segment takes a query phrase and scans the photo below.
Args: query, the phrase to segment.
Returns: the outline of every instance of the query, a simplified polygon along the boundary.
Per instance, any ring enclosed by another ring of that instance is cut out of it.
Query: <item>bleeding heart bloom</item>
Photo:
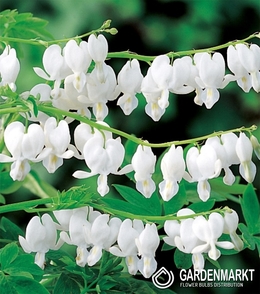
[[[249,138],[243,133],[241,132],[236,145],[236,152],[240,162],[239,170],[241,175],[248,183],[252,183],[255,177],[256,173],[256,167],[252,160],[253,147],[251,142]]]
[[[161,168],[164,180],[159,184],[160,193],[162,197],[165,201],[169,201],[172,197],[176,195],[179,189],[178,181],[179,182],[180,182],[184,174],[185,170],[185,164],[183,156],[183,150],[181,146],[178,146],[176,149],[174,145],[172,145],[169,150],[163,157],[161,163]]]
[[[157,229],[155,224],[146,224],[144,230],[140,233],[139,237],[135,239],[135,242],[138,249],[138,255],[140,255],[142,259],[138,261],[138,268],[139,270],[145,278],[149,278],[156,270],[157,266],[157,263],[154,257],[157,247],[159,246],[160,240]]]
[[[50,249],[55,250],[59,249],[62,246],[63,242],[60,238],[57,243],[57,233],[56,226],[49,214],[44,214],[41,218],[41,220],[39,216],[34,216],[30,221],[27,226],[26,230],[25,237],[19,236],[19,242],[23,249],[27,253],[36,252],[35,261],[36,264],[43,269],[45,260],[45,253],[49,251]]]
[[[138,101],[135,95],[140,92],[141,92],[141,85],[143,78],[138,60],[134,59],[131,61],[127,61],[127,62],[122,68],[118,75],[118,84],[120,91],[124,94],[118,100],[117,105],[119,105],[125,114],[128,115],[137,107],[138,103]]]
[[[44,149],[44,134],[42,129],[40,125],[36,124],[31,124],[28,128],[27,133],[25,133],[25,126],[21,122],[17,121],[9,124],[5,130],[4,134],[4,138],[5,144],[8,150],[12,156],[8,156],[4,154],[0,154],[0,162],[13,162],[11,166],[10,175],[14,181],[17,180],[22,181],[29,172],[31,168],[29,161],[38,162],[45,158],[49,154],[51,150],[47,148]]]
[[[16,51],[14,48],[10,48],[10,46],[6,46],[6,47],[3,52],[0,56],[0,76],[2,80],[1,79],[0,86],[10,85],[9,86],[13,92],[14,91],[16,90],[15,80],[16,81],[18,74],[20,70],[20,65],[19,60],[18,60],[16,55]]]
[[[151,197],[152,194],[155,190],[155,184],[153,180],[152,179],[152,173],[154,172],[156,160],[156,156],[153,153],[150,147],[144,146],[139,145],[135,153],[132,158],[132,166],[135,173],[134,178],[135,176],[137,190],[147,198]]]
[[[221,253],[216,247],[217,246],[227,249],[233,249],[234,247],[233,243],[226,241],[218,241],[218,238],[222,235],[224,228],[224,218],[220,214],[213,212],[215,213],[211,213],[208,220],[205,217],[201,216],[196,217],[192,225],[192,229],[197,238],[204,242],[204,244],[196,246],[190,253],[208,253],[208,255],[211,259],[216,260],[220,257]]]

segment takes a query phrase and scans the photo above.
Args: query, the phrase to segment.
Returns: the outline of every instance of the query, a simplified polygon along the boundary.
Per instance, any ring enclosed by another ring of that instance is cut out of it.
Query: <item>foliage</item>
[[[239,234],[244,243],[243,251],[249,250],[254,251],[260,256],[260,213],[259,200],[253,184],[247,184],[238,177],[232,186],[228,186],[223,183],[223,177],[210,180],[211,198],[203,203],[198,196],[196,184],[182,180],[179,186],[179,191],[171,200],[166,202],[161,199],[158,187],[149,199],[143,197],[135,188],[134,172],[127,174],[126,184],[115,184],[107,196],[101,197],[94,189],[92,180],[75,181],[68,187],[65,182],[61,192],[49,180],[48,175],[37,173],[37,166],[33,168],[23,181],[13,181],[9,173],[10,165],[1,163],[0,168],[1,173],[0,192],[0,213],[4,213],[24,210],[29,213],[38,213],[89,206],[104,213],[124,219],[140,219],[145,223],[156,223],[158,228],[162,228],[166,220],[175,220],[179,218],[175,215],[183,206],[192,209],[198,217],[202,215],[206,217],[214,211],[224,215],[225,207],[218,208],[220,204],[233,203],[241,207],[241,216],[245,219],[238,224]],[[140,293],[175,293],[170,290],[160,290],[147,280],[139,279],[128,274],[123,258],[117,257],[104,250],[101,259],[94,267],[80,267],[75,262],[75,247],[69,249],[67,245],[58,250],[50,250],[46,255],[46,263],[44,271],[35,264],[33,254],[24,253],[17,242],[19,236],[24,236],[24,230],[17,226],[14,222],[3,216],[0,225],[0,292],[7,293]],[[0,13],[0,40],[2,45],[7,43],[18,50],[18,55],[22,56],[22,49],[26,49],[23,44],[47,46],[56,42],[46,28],[47,21],[35,17],[30,13],[20,13],[16,10],[6,10]],[[31,95],[25,101],[16,91],[12,91],[8,86],[1,86],[0,95],[9,99],[9,105],[1,104],[3,125],[7,126],[10,122],[23,119],[20,113],[26,113],[30,116],[37,116],[41,110],[60,119],[67,116],[65,111],[53,110],[48,103],[41,103],[38,98]],[[139,142],[146,143],[139,138],[116,129],[101,127],[101,131],[113,130],[115,134],[125,136],[125,156],[123,166],[130,163]],[[174,263],[178,269],[189,269],[192,265],[191,254],[186,254],[175,248],[164,244],[162,250],[171,252]],[[206,24],[212,20],[211,14],[205,14],[203,1],[196,1],[188,5],[197,11],[196,16],[191,23],[197,24],[198,18],[203,17]],[[197,38],[188,38],[192,35],[190,27],[184,24],[178,24],[187,35],[186,42],[182,42],[178,50],[192,48]],[[124,18],[128,9],[134,16],[143,10],[141,1],[129,1],[128,6],[122,5],[123,13],[120,17]],[[13,203],[9,203],[9,196],[14,192],[21,193],[22,189],[37,199]],[[160,165],[163,156],[168,148],[158,158],[153,176],[154,182],[158,185],[162,180]],[[93,121],[71,112],[71,118],[88,123],[94,128],[98,125]],[[150,33],[147,36],[153,46],[155,35],[164,43],[168,36]],[[237,254],[237,251],[221,249],[221,255],[228,255]],[[171,38],[182,39],[177,30],[170,33]],[[220,10],[222,5],[214,2],[211,11],[212,15],[215,8]],[[197,141],[196,138],[190,140],[185,152]],[[220,267],[219,263],[212,260],[204,255],[208,262]],[[194,124],[194,135],[201,135],[199,128]],[[205,41],[206,46],[216,40],[215,35],[211,34],[212,40]],[[153,24],[155,28],[161,25],[159,17]],[[196,25],[194,30],[201,34],[201,27]],[[1,138],[0,147],[4,149],[3,137]],[[221,239],[230,241],[229,236],[225,235]],[[251,134],[253,128],[244,128]],[[107,118],[113,125],[113,117]],[[197,140],[201,142],[211,135],[206,135],[204,139]],[[103,24],[97,32],[105,29]],[[70,38],[64,38],[61,42],[66,42]],[[135,57],[130,51],[128,57]],[[249,92],[251,96],[255,98],[255,93]],[[247,108],[253,108],[248,101]],[[118,5],[109,0],[110,5]],[[250,5],[256,5],[251,0]],[[76,37],[77,42],[82,38]],[[147,55],[147,62],[151,61]],[[148,17],[147,22],[152,21]],[[202,118],[202,124],[206,121]]]

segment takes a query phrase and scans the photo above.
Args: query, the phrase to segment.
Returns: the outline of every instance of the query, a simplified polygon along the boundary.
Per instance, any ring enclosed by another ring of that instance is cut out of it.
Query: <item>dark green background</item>
[[[146,55],[157,55],[172,51],[206,48],[233,40],[244,38],[253,33],[260,30],[260,2],[256,0],[185,0],[179,1],[163,0],[159,1],[139,0],[124,1],[116,0],[22,0],[0,0],[0,10],[9,9],[16,9],[20,12],[30,12],[39,17],[49,21],[48,30],[58,39],[78,35],[99,27],[107,19],[112,19],[112,25],[118,29],[118,34],[114,36],[107,35],[109,42],[109,51],[129,50]],[[226,89],[220,91],[220,100],[210,111],[193,103],[194,93],[187,95],[170,95],[170,105],[160,122],[155,123],[149,117],[144,114],[144,101],[140,101],[139,106],[129,117],[125,117],[119,108],[112,104],[110,114],[106,121],[112,126],[137,135],[152,142],[160,142],[185,139],[207,134],[217,131],[255,124],[260,127],[260,95],[252,90],[246,95],[235,83],[231,83]],[[32,66],[41,66],[41,56],[43,48],[25,48],[24,58],[21,60],[22,70],[17,83],[19,92],[28,90],[37,83],[42,82],[33,72]],[[42,169],[37,169],[40,174],[59,189],[65,189],[82,182],[74,181],[71,177],[72,172],[79,168],[77,161],[72,160],[65,163],[63,167],[54,175],[49,175]],[[221,263],[224,268],[259,268],[259,258],[256,251],[252,252],[246,250],[243,254],[221,258]],[[179,290],[172,288],[179,293],[246,293],[256,293],[260,282],[256,279],[252,285],[244,283],[244,289],[221,289],[191,290],[183,288]],[[170,270],[174,270],[174,265],[169,263],[171,252],[160,256],[159,266],[166,266]],[[124,62],[116,60],[108,62],[118,71]],[[24,220],[25,215],[20,213],[12,216],[20,223]],[[18,200],[30,198],[20,192],[12,197]],[[260,190],[260,172],[258,171],[255,181],[255,186]],[[260,128],[254,133],[260,141]],[[222,50],[223,54],[225,58],[226,50]],[[260,40],[254,40],[258,45]],[[156,151],[158,156],[161,151]],[[118,182],[118,178],[112,179]]]

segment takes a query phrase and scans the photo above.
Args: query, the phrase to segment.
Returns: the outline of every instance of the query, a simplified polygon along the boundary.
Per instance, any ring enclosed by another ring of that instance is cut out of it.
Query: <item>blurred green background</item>
[[[260,0],[184,0],[180,1],[168,0],[62,0],[0,0],[0,10],[11,9],[16,9],[20,12],[30,12],[39,17],[49,21],[48,30],[58,39],[78,35],[99,27],[107,19],[112,19],[112,26],[118,28],[118,34],[114,36],[106,35],[109,42],[109,51],[129,50],[146,55],[157,55],[173,51],[205,48],[220,44],[237,39],[242,39],[255,32],[260,31]],[[112,103],[110,114],[106,121],[112,126],[137,135],[152,142],[179,140],[207,134],[217,131],[255,124],[259,126],[255,134],[260,140],[260,95],[251,90],[247,95],[235,83],[231,83],[228,87],[220,91],[220,99],[210,111],[203,107],[195,105],[193,101],[194,93],[187,95],[170,95],[170,105],[160,122],[155,123],[149,117],[144,114],[144,100],[140,101],[138,108],[126,119],[121,110]],[[32,66],[41,66],[41,59],[43,48],[24,46],[24,55],[21,59],[22,68],[17,84],[20,93],[43,81],[35,75]],[[76,184],[83,184],[71,178],[71,173],[80,167],[77,161],[69,161],[54,175],[49,175],[39,168],[38,172],[60,190],[66,189]],[[222,259],[221,263],[224,268],[259,268],[259,261],[256,251],[252,252],[247,250],[242,254]],[[215,289],[197,290],[179,289],[173,288],[179,293],[242,293],[238,289],[230,288],[227,292],[223,289]],[[169,270],[174,270],[174,265],[169,263],[169,252],[160,256],[159,266],[167,266]],[[258,293],[259,281],[254,281],[254,284],[245,283],[243,292]],[[109,64],[118,72],[125,61],[111,60]],[[258,171],[255,181],[256,188],[260,189],[260,174],[258,165]],[[20,213],[12,216],[21,223],[25,215]],[[29,195],[21,195],[21,191],[12,197],[27,199]],[[221,51],[226,59],[226,49]],[[260,40],[254,40],[259,46]]]

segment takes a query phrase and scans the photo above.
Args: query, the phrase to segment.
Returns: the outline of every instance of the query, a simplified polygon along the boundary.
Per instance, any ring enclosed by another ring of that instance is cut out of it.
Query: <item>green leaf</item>
[[[219,178],[211,179],[210,182],[211,189],[220,193],[224,193],[231,194],[240,195],[244,193],[246,189],[247,185],[239,184],[239,176],[238,178],[237,176],[236,181],[233,185],[227,185],[223,183],[223,179],[221,178]]]
[[[240,199],[243,215],[247,224],[249,232],[252,234],[255,234],[260,233],[260,210],[259,201],[257,197],[256,193],[252,184],[249,184],[246,189],[244,193],[242,198]]]
[[[100,290],[103,291],[109,290],[118,284],[118,281],[117,281],[110,276],[106,275],[104,276],[100,279],[99,280],[97,284]]]
[[[70,276],[66,274],[62,273],[59,278],[56,284],[54,289],[53,294],[72,294],[70,293],[76,294],[80,293],[80,288],[78,283]]]
[[[190,206],[189,204],[189,208],[193,210],[193,211],[197,213],[211,210],[213,207],[215,203],[215,200],[213,199],[209,199],[205,202],[200,202],[192,203]]]
[[[30,277],[38,281],[40,281],[42,278],[44,272],[39,266],[35,264],[33,256],[28,254],[21,254],[14,260],[5,268],[5,272],[13,276],[25,276]]]
[[[192,261],[191,254],[188,254],[181,251],[176,248],[175,252],[174,253],[174,262],[177,268],[182,269],[187,269],[191,267],[192,265]]]
[[[16,191],[23,185],[23,181],[13,181],[13,180],[10,176],[10,175],[9,171],[4,171],[6,172],[1,172],[0,175],[1,180],[0,183],[0,193],[4,194],[8,194],[12,193]]]
[[[0,256],[1,270],[5,270],[16,258],[18,255],[19,250],[18,246],[14,243],[10,243],[5,246],[5,247],[1,249],[0,254]]]
[[[258,253],[259,258],[260,256],[260,237],[254,236],[254,240],[257,247]]]
[[[133,188],[121,185],[114,185],[115,188],[122,197],[129,203],[136,207],[138,207],[143,211],[145,215],[160,215],[161,213],[161,207],[159,199],[156,193],[152,193],[154,194],[149,198],[146,198],[134,189]]]
[[[18,294],[16,293],[23,294],[35,294],[33,293],[42,294],[49,294],[49,293],[46,288],[36,281],[32,279],[24,277],[10,276],[6,276],[1,284],[2,287],[0,289],[3,291],[0,293],[13,293]]]
[[[242,234],[242,237],[244,241],[245,246],[251,250],[255,250],[255,242],[254,238],[250,232],[248,228],[248,227],[245,226],[245,224],[241,223],[238,226],[238,227]]]
[[[48,23],[48,21],[35,17],[30,13],[18,13],[17,10],[6,10],[0,13],[0,29],[1,35],[6,36],[12,37],[29,39],[38,38],[42,38],[53,39],[52,35],[45,28]]]
[[[7,239],[17,241],[19,235],[23,235],[23,231],[15,224],[11,221],[5,217],[2,217],[1,220],[0,225],[2,229],[0,232],[0,236],[4,239]]]

